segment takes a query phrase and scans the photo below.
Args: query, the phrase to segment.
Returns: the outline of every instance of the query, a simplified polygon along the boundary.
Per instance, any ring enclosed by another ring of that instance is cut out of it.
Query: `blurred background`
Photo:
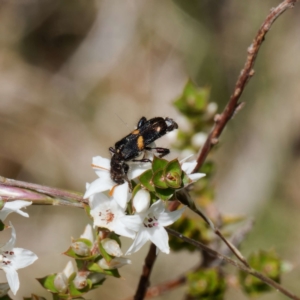
[[[245,61],[247,48],[270,9],[278,4],[277,0],[254,0],[250,1],[230,0],[119,1],[97,0],[20,0],[16,1],[1,1],[0,47],[0,175],[7,177],[81,192],[85,191],[85,183],[94,180],[96,176],[90,166],[93,155],[109,156],[108,148],[134,128],[140,117],[168,116],[174,118],[182,127],[186,123],[171,104],[181,93],[188,77],[201,86],[210,86],[211,100],[217,103],[219,113],[228,101],[238,75]],[[241,249],[246,254],[255,249],[276,249],[281,257],[293,264],[294,269],[283,277],[283,285],[299,294],[300,258],[299,254],[300,168],[300,62],[300,5],[282,15],[271,29],[260,51],[255,68],[255,74],[240,99],[248,104],[229,124],[222,136],[218,150],[213,154],[218,168],[214,181],[217,197],[217,204],[221,212],[248,215],[256,220],[254,228]],[[34,278],[61,271],[69,259],[61,254],[69,247],[71,236],[78,237],[83,231],[85,224],[90,221],[82,210],[59,207],[33,206],[28,208],[29,220],[15,214],[9,217],[17,231],[17,246],[34,251],[41,258],[30,267],[19,271],[22,286],[14,300],[33,293],[51,298]],[[136,256],[132,256],[132,265],[120,269],[124,280],[109,278],[100,290],[86,295],[90,299],[124,299],[134,294],[148,245]],[[199,256],[186,253],[159,256],[152,275],[152,285],[173,278],[192,267]],[[184,287],[156,299],[183,299]],[[248,299],[239,289],[232,288],[227,292],[228,299]],[[275,291],[259,299],[286,299]],[[157,143],[166,147],[170,142],[166,136]],[[124,241],[124,251],[130,244]],[[5,281],[5,276],[1,273],[0,281]]]

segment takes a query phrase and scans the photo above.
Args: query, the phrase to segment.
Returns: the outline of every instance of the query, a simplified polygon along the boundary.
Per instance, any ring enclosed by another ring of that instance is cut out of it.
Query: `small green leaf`
[[[93,263],[88,266],[88,270],[99,273],[101,273],[115,277],[120,278],[120,275],[117,269],[110,269],[112,270],[105,269],[105,270],[100,267],[97,263]]]
[[[156,172],[157,170],[165,168],[168,163],[168,161],[164,159],[156,157],[155,155],[152,163],[152,168],[153,172]]]
[[[193,182],[183,170],[181,176],[181,180],[182,182],[184,187],[185,187],[192,183]]]
[[[152,179],[153,171],[150,169],[146,171],[140,175],[139,180],[142,185],[150,191],[154,191],[155,190],[153,184],[151,180]]]
[[[83,256],[76,254],[72,248],[73,247],[69,247],[68,250],[63,253],[65,255],[73,258],[79,260],[90,260],[95,258],[95,255],[85,256]]]
[[[69,292],[72,297],[77,297],[75,298],[79,297],[85,293],[86,293],[91,290],[91,286],[88,284],[84,288],[80,289],[77,289],[74,284],[74,282],[71,282],[70,286],[69,287]],[[88,280],[86,281],[88,282]]]
[[[164,174],[164,170],[162,169],[157,170],[154,174],[153,173],[152,181],[156,188],[157,187],[161,189],[165,189],[169,187],[168,186],[166,182],[165,183]]]
[[[219,300],[224,299],[224,295],[226,287],[225,279],[219,271],[218,269],[214,268],[208,269],[202,269],[198,271],[188,274],[187,278],[188,288],[188,294],[194,299],[210,299]]]
[[[180,188],[182,184],[181,177],[177,172],[170,172],[165,175],[165,181],[167,185],[171,188],[176,189]]]
[[[162,189],[156,187],[155,190],[155,192],[158,198],[160,198],[160,199],[165,201],[170,199],[173,195],[174,194],[174,190],[170,188]]]
[[[58,293],[54,285],[54,281],[57,274],[52,274],[42,278],[37,278],[37,279],[44,288],[53,293]]]
[[[206,105],[207,107],[210,91],[208,88],[200,88],[195,85],[191,80],[189,80],[186,85],[184,89],[183,93],[174,103],[175,107],[182,113],[185,115],[189,116],[193,116],[197,115],[198,116],[205,113]]]
[[[171,161],[166,165],[166,167],[164,169],[165,174],[170,173],[171,173],[175,172],[181,176],[182,171],[181,166],[178,160],[179,159],[175,159]]]
[[[6,227],[4,223],[3,224],[2,220],[0,220],[0,231],[3,231]]]
[[[259,252],[252,253],[248,259],[248,263],[249,263],[251,267],[277,282],[281,281],[280,280],[281,270],[281,262],[277,254],[273,251],[257,251]],[[251,295],[256,295],[265,292],[270,291],[272,287],[270,287],[257,278],[247,273],[240,271],[239,275],[240,282],[245,292]]]

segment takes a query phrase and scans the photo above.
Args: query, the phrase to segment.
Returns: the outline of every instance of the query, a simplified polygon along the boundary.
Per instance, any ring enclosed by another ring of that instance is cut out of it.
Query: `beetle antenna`
[[[115,114],[124,125],[128,128],[129,128],[128,124],[116,113]]]

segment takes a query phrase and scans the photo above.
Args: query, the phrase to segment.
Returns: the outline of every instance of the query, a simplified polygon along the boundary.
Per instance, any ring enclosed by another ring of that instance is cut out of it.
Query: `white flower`
[[[108,262],[103,258],[98,261],[98,265],[103,269],[116,269],[121,267],[127,264],[131,264],[131,260],[123,257],[115,257],[117,258],[113,258],[110,262]]]
[[[114,199],[111,199],[102,193],[98,193],[93,195],[89,198],[89,202],[91,210],[90,213],[94,220],[94,227],[96,226],[109,229],[109,230],[114,232],[120,235],[125,236],[130,238],[134,238],[135,234],[132,230],[128,229],[122,222],[125,216],[125,212],[118,204]]]
[[[29,250],[24,249],[20,248],[14,248],[16,240],[16,233],[14,228],[10,222],[10,226],[12,230],[12,235],[9,241],[4,245],[0,249],[0,268],[3,269],[6,274],[6,277],[11,290],[15,296],[20,284],[17,272],[17,270],[28,266],[34,262],[38,257],[34,253]]]
[[[198,161],[194,160],[190,162],[186,162],[192,155],[191,155],[180,161],[182,170],[185,172],[192,181],[193,182],[194,182],[207,175],[204,173],[193,173],[192,175],[192,172],[196,166]]]
[[[124,209],[126,208],[126,203],[130,200],[129,193],[129,185],[127,181],[120,185],[113,181],[110,176],[110,159],[105,158],[98,156],[93,158],[93,163],[92,165],[95,171],[99,178],[92,182],[88,187],[84,196],[84,198],[88,198],[92,195],[101,192],[109,190],[110,192],[110,196],[113,196],[119,205]],[[131,163],[129,171],[127,175],[129,180],[131,180],[137,177],[143,173],[143,172],[151,167],[151,163]]]
[[[170,212],[165,209],[163,201],[159,200],[153,204],[146,212],[138,214],[138,213],[132,216],[126,216],[127,220],[127,226],[131,229],[137,232],[136,238],[131,246],[128,250],[126,254],[131,254],[137,251],[149,240],[156,245],[158,249],[165,253],[169,253],[170,249],[168,243],[168,236],[167,232],[163,227],[170,225],[176,221],[180,217],[182,213],[185,208]],[[129,219],[132,222],[128,222]]]
[[[23,208],[32,204],[32,202],[28,201],[18,200],[14,200],[16,201],[7,202],[3,205],[5,206],[0,211],[0,220],[3,221],[4,221],[9,214],[13,212],[15,212],[25,217],[29,217],[29,215],[21,210]]]

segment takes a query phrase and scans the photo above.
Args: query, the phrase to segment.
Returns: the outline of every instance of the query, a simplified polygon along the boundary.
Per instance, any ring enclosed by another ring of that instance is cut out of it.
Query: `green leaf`
[[[164,170],[162,169],[157,170],[153,175],[152,180],[152,181],[155,187],[162,189],[164,189],[168,188],[168,186],[166,182],[165,183],[164,174]]]
[[[58,293],[58,292],[54,285],[54,281],[57,274],[52,274],[42,278],[37,278],[37,279],[44,288],[53,293]]]
[[[147,189],[150,191],[154,191],[155,190],[153,184],[151,180],[152,180],[153,171],[150,169],[146,171],[139,176],[139,180],[142,185]]]
[[[182,94],[174,103],[174,105],[179,111],[185,115],[190,116],[198,116],[199,118],[199,114],[204,114],[208,102],[210,91],[208,88],[200,88],[195,85],[191,80],[189,80],[186,85]]]
[[[275,252],[276,251],[257,251],[259,252],[252,253],[248,259],[248,263],[249,263],[251,267],[277,282],[281,281],[280,280],[281,270],[281,261]],[[240,282],[245,292],[251,295],[256,295],[265,292],[270,291],[272,288],[267,285],[257,278],[247,273],[240,271],[239,275]]]
[[[131,198],[133,199],[137,192],[142,188],[141,185],[142,184],[137,184],[134,188],[132,192],[132,197]]]
[[[83,256],[76,254],[72,248],[73,247],[69,247],[68,250],[63,253],[65,255],[73,258],[79,260],[91,260],[95,258],[95,255],[85,256]]]
[[[182,186],[182,182],[181,177],[182,173],[181,166],[178,160],[176,158],[168,163],[164,170],[164,175],[165,181],[167,185],[168,186],[174,189],[177,189],[181,187]]]
[[[3,231],[6,227],[4,223],[3,224],[2,220],[0,220],[0,231]]]
[[[221,273],[218,269],[214,268],[208,269],[203,269],[193,273],[188,274],[187,278],[188,288],[188,293],[191,298],[198,299],[207,299],[220,300],[224,298],[224,296],[226,285],[225,280]]]
[[[155,190],[155,192],[158,198],[160,198],[160,199],[165,201],[170,199],[173,195],[174,194],[174,190],[170,188],[162,189],[156,187]]]
[[[76,297],[76,298],[79,297],[85,293],[89,292],[91,289],[91,284],[90,286],[88,279],[87,282],[88,283],[85,287],[81,289],[77,289],[74,284],[74,282],[71,282],[70,286],[69,287],[69,294],[73,297],[71,298]]]
[[[181,177],[177,172],[170,172],[166,174],[165,179],[166,184],[171,188],[176,189],[180,188],[182,184]]]
[[[181,176],[181,180],[182,182],[184,187],[185,187],[192,183],[193,182],[183,170]]]
[[[155,155],[152,163],[152,168],[153,172],[155,172],[160,169],[164,169],[168,163],[168,161],[164,159],[156,157]]]
[[[181,176],[182,171],[181,166],[178,160],[179,159],[175,159],[171,161],[166,165],[166,167],[164,169],[165,174],[170,173],[171,173],[175,172]]]
[[[106,269],[102,269],[97,263],[93,263],[88,266],[88,270],[99,273],[101,273],[115,277],[119,278],[121,277],[117,269],[112,269],[110,270]]]

